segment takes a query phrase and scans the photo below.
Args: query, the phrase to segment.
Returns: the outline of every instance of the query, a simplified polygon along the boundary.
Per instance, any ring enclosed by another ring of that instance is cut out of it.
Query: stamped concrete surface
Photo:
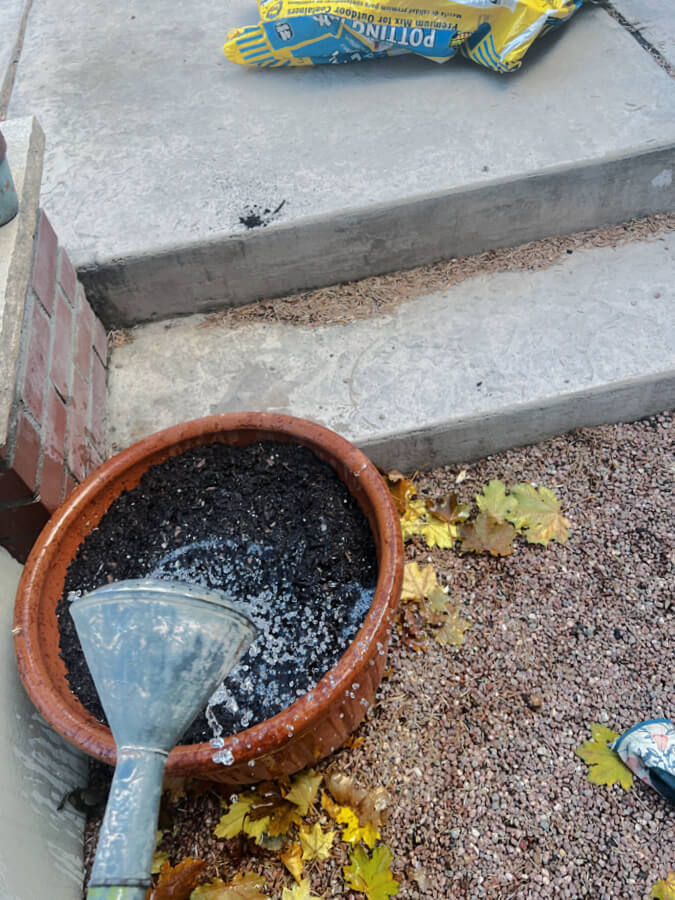
[[[57,809],[65,794],[86,783],[87,766],[85,757],[64,741],[47,726],[26,695],[17,673],[12,640],[12,624],[14,599],[22,567],[0,546],[0,708],[0,810],[0,897],[5,900],[80,900],[82,880],[82,848],[84,817],[67,804],[61,810]]]
[[[671,65],[675,67],[675,10],[668,0],[611,0],[613,6],[619,12],[658,50]]]
[[[109,437],[117,450],[158,429],[200,416],[236,410],[268,410],[306,417],[323,423],[364,448],[379,464],[408,470],[477,457],[589,424],[630,420],[671,407],[675,401],[675,324],[671,315],[675,298],[675,233],[657,239],[610,248],[579,251],[542,271],[484,275],[402,305],[394,314],[343,326],[303,327],[263,323],[228,329],[201,316],[141,326],[131,331],[132,341],[113,350],[110,370]]]
[[[258,21],[254,0],[180,3],[152,0],[141,6],[92,0],[34,0],[9,114],[36,113],[49,139],[42,192],[45,209],[75,263],[91,269],[86,282],[98,311],[109,325],[217,308],[502,245],[513,245],[557,231],[572,231],[672,208],[675,152],[675,83],[605,10],[586,4],[568,24],[531,51],[521,72],[503,77],[459,58],[442,66],[412,56],[344,66],[280,70],[245,69],[225,61],[221,46],[229,27]],[[253,209],[270,224],[248,231],[242,222]]]

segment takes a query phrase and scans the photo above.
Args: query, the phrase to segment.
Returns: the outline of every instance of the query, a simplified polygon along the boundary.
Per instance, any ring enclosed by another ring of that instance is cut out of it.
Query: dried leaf
[[[528,542],[547,545],[552,539],[565,544],[568,536],[569,522],[562,514],[559,501],[553,492],[542,486],[537,489],[533,485],[525,483],[516,485],[510,489],[510,495],[518,502],[515,510],[507,517],[519,530],[523,530]]]
[[[301,826],[299,830],[299,836],[302,849],[302,859],[308,861],[314,859],[324,860],[330,857],[335,834],[334,831],[323,832],[321,826],[318,822],[311,826]]]
[[[302,848],[298,842],[293,842],[287,850],[281,854],[281,860],[291,874],[297,882],[301,881],[303,871]]]
[[[404,606],[400,609],[399,616],[399,631],[401,631],[401,640],[407,645],[417,652],[426,647],[426,636],[424,631],[422,618],[410,606]]]
[[[339,804],[335,803],[327,793],[323,792],[322,794],[321,803],[322,807],[328,814],[332,818],[336,821],[339,814],[343,808]]]
[[[164,862],[161,868],[158,881],[154,888],[149,892],[147,900],[188,900],[198,881],[202,871],[206,864],[202,859],[186,858],[173,868],[168,861]]]
[[[357,847],[350,855],[350,865],[343,867],[344,878],[351,889],[364,893],[369,900],[383,900],[398,893],[399,885],[392,875],[390,868],[392,857],[391,850],[385,845],[381,845],[373,850],[371,857],[361,847]]]
[[[165,851],[161,851],[157,849],[161,843],[164,833],[162,830],[157,830],[155,838],[155,846],[152,859],[151,868],[151,874],[155,875],[160,873],[162,865],[169,859],[169,853]]]
[[[452,608],[446,612],[439,628],[434,631],[432,635],[437,642],[442,645],[446,645],[461,646],[464,641],[464,634],[467,629],[471,627],[471,623],[459,615],[459,610]]]
[[[405,541],[416,535],[422,536],[430,548],[437,546],[441,548],[450,548],[453,544],[453,538],[456,534],[456,526],[450,524],[444,519],[436,515],[428,509],[424,500],[411,501],[401,519],[401,523],[403,539]]]
[[[358,784],[352,777],[339,773],[325,774],[325,783],[327,788],[337,802],[350,807],[357,813],[361,825],[368,823],[379,826],[385,822],[388,814],[389,798],[386,790],[382,787],[377,787],[369,790]]]
[[[323,777],[321,774],[317,774],[313,768],[294,777],[291,788],[285,795],[286,801],[293,803],[302,815],[306,815],[309,809],[313,804]]]
[[[263,836],[268,832],[270,822],[270,818],[267,816],[257,820],[253,820],[248,816],[244,821],[242,830],[247,835],[255,839],[257,844],[261,844]]]
[[[670,870],[665,879],[660,881],[652,887],[649,897],[657,900],[675,900],[675,870]]]
[[[448,606],[450,599],[442,588],[436,586],[423,601],[419,606],[420,611],[427,623],[432,625],[439,624],[443,621],[448,610]]]
[[[349,807],[343,807],[337,817],[337,821],[342,827],[342,840],[352,844],[365,843],[368,847],[372,849],[380,838],[380,834],[378,828],[369,822],[362,826],[357,816]]]
[[[441,517],[451,524],[460,524],[466,521],[469,517],[471,513],[471,509],[469,505],[460,503],[456,493],[448,493],[445,497],[435,503],[432,501],[427,500],[427,507],[437,516]]]
[[[300,824],[301,818],[297,806],[282,797],[280,786],[273,782],[263,782],[258,786],[248,818],[253,822],[264,819],[268,819],[268,825],[265,830],[272,836],[286,834],[294,824]],[[244,825],[244,831],[250,833]],[[257,832],[255,836],[260,836]]]
[[[437,580],[435,570],[431,564],[426,565],[422,570],[416,561],[405,564],[401,597],[402,600],[412,600],[418,602],[422,602],[437,585]]]
[[[236,802],[231,805],[227,813],[222,816],[214,831],[216,837],[230,839],[241,833],[243,829],[245,820],[256,799],[256,795],[252,793],[246,793],[239,796]]]
[[[311,894],[311,885],[309,879],[304,879],[291,888],[283,887],[282,900],[320,900],[320,898]]]
[[[416,495],[417,491],[413,482],[407,478],[400,472],[393,470],[385,475],[386,482],[400,516],[404,513],[411,499]]]
[[[173,776],[165,775],[163,781],[162,791],[169,794],[169,803],[175,803],[186,796],[188,778],[184,777]]]
[[[196,888],[190,896],[190,900],[269,900],[268,895],[263,892],[264,886],[264,878],[256,873],[249,872],[244,874],[237,874],[231,881],[226,883],[217,878],[206,884]]]
[[[482,488],[482,493],[476,495],[476,501],[480,511],[492,517],[496,522],[501,523],[510,520],[518,505],[517,501],[514,497],[506,495],[506,488],[503,482],[494,478],[488,485]]]
[[[585,742],[575,749],[575,753],[590,767],[588,779],[591,783],[602,785],[611,785],[617,782],[627,791],[633,783],[633,775],[631,771],[623,762],[618,754],[607,745],[618,737],[617,733],[598,723],[591,723],[590,727],[593,739]]]
[[[461,552],[488,552],[493,556],[505,556],[513,553],[513,540],[516,535],[516,529],[510,523],[500,523],[489,514],[480,512],[474,522],[460,527],[459,538],[462,543]]]

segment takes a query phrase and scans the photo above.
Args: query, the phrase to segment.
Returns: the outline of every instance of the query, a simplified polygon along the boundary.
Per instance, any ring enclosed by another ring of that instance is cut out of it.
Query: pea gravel
[[[421,541],[406,545],[407,559],[432,564],[472,626],[461,649],[453,650],[431,642],[417,653],[396,634],[377,703],[357,733],[357,746],[342,749],[318,768],[350,773],[365,785],[386,785],[391,795],[391,816],[381,835],[392,849],[401,898],[606,900],[647,898],[653,884],[675,866],[675,810],[653,791],[637,781],[629,791],[592,785],[573,749],[589,737],[588,722],[600,721],[620,732],[643,719],[674,715],[675,628],[673,606],[674,518],[672,488],[675,445],[672,413],[631,424],[587,429],[467,465],[417,474],[416,484],[433,497],[455,489],[467,502],[490,478],[543,484],[555,490],[572,525],[568,544],[543,547],[519,543],[514,555],[501,559],[427,548]],[[214,790],[165,801],[162,814],[167,836],[162,846],[175,862],[189,854],[207,859],[206,877],[226,877],[248,869],[266,874],[268,893],[276,900],[291,879],[274,854],[238,840],[218,841],[211,833],[222,812]],[[339,844],[333,859],[311,869],[312,892],[325,898],[361,898],[345,886],[340,868],[347,860],[345,844]],[[91,860],[98,821],[89,824],[85,853]],[[462,468],[467,477],[455,483]]]

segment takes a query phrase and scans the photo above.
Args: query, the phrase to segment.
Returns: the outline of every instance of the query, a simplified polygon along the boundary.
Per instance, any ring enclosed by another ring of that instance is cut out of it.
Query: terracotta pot
[[[379,571],[373,603],[355,639],[338,662],[312,690],[276,716],[227,739],[224,748],[232,752],[235,764],[226,766],[212,762],[214,750],[208,743],[175,747],[168,759],[167,774],[189,775],[236,784],[252,783],[294,772],[325,757],[340,746],[361,721],[381,679],[394,615],[399,600],[403,568],[403,553],[399,519],[385,483],[371,462],[353,445],[322,426],[289,416],[261,413],[236,413],[204,418],[172,427],[145,439],[107,461],[70,495],[44,528],[27,561],[19,587],[15,610],[14,642],[19,671],[29,695],[44,717],[59,733],[86,752],[112,765],[115,761],[115,746],[110,730],[88,713],[70,690],[59,648],[56,606],[62,594],[67,568],[83,539],[97,524],[112,502],[124,491],[135,487],[147,469],[196,445],[218,442],[242,446],[261,440],[292,442],[306,446],[335,470],[367,517],[376,543]]]

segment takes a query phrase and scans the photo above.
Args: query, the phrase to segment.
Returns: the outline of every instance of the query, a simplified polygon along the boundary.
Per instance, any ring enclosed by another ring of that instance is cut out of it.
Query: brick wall
[[[40,210],[34,249],[31,280],[26,298],[20,351],[7,441],[0,451],[0,542],[20,561],[24,561],[37,536],[51,514],[74,487],[102,462],[106,455],[104,425],[106,390],[107,343],[105,330],[92,311],[66,252],[59,247],[57,237],[45,213]]]

